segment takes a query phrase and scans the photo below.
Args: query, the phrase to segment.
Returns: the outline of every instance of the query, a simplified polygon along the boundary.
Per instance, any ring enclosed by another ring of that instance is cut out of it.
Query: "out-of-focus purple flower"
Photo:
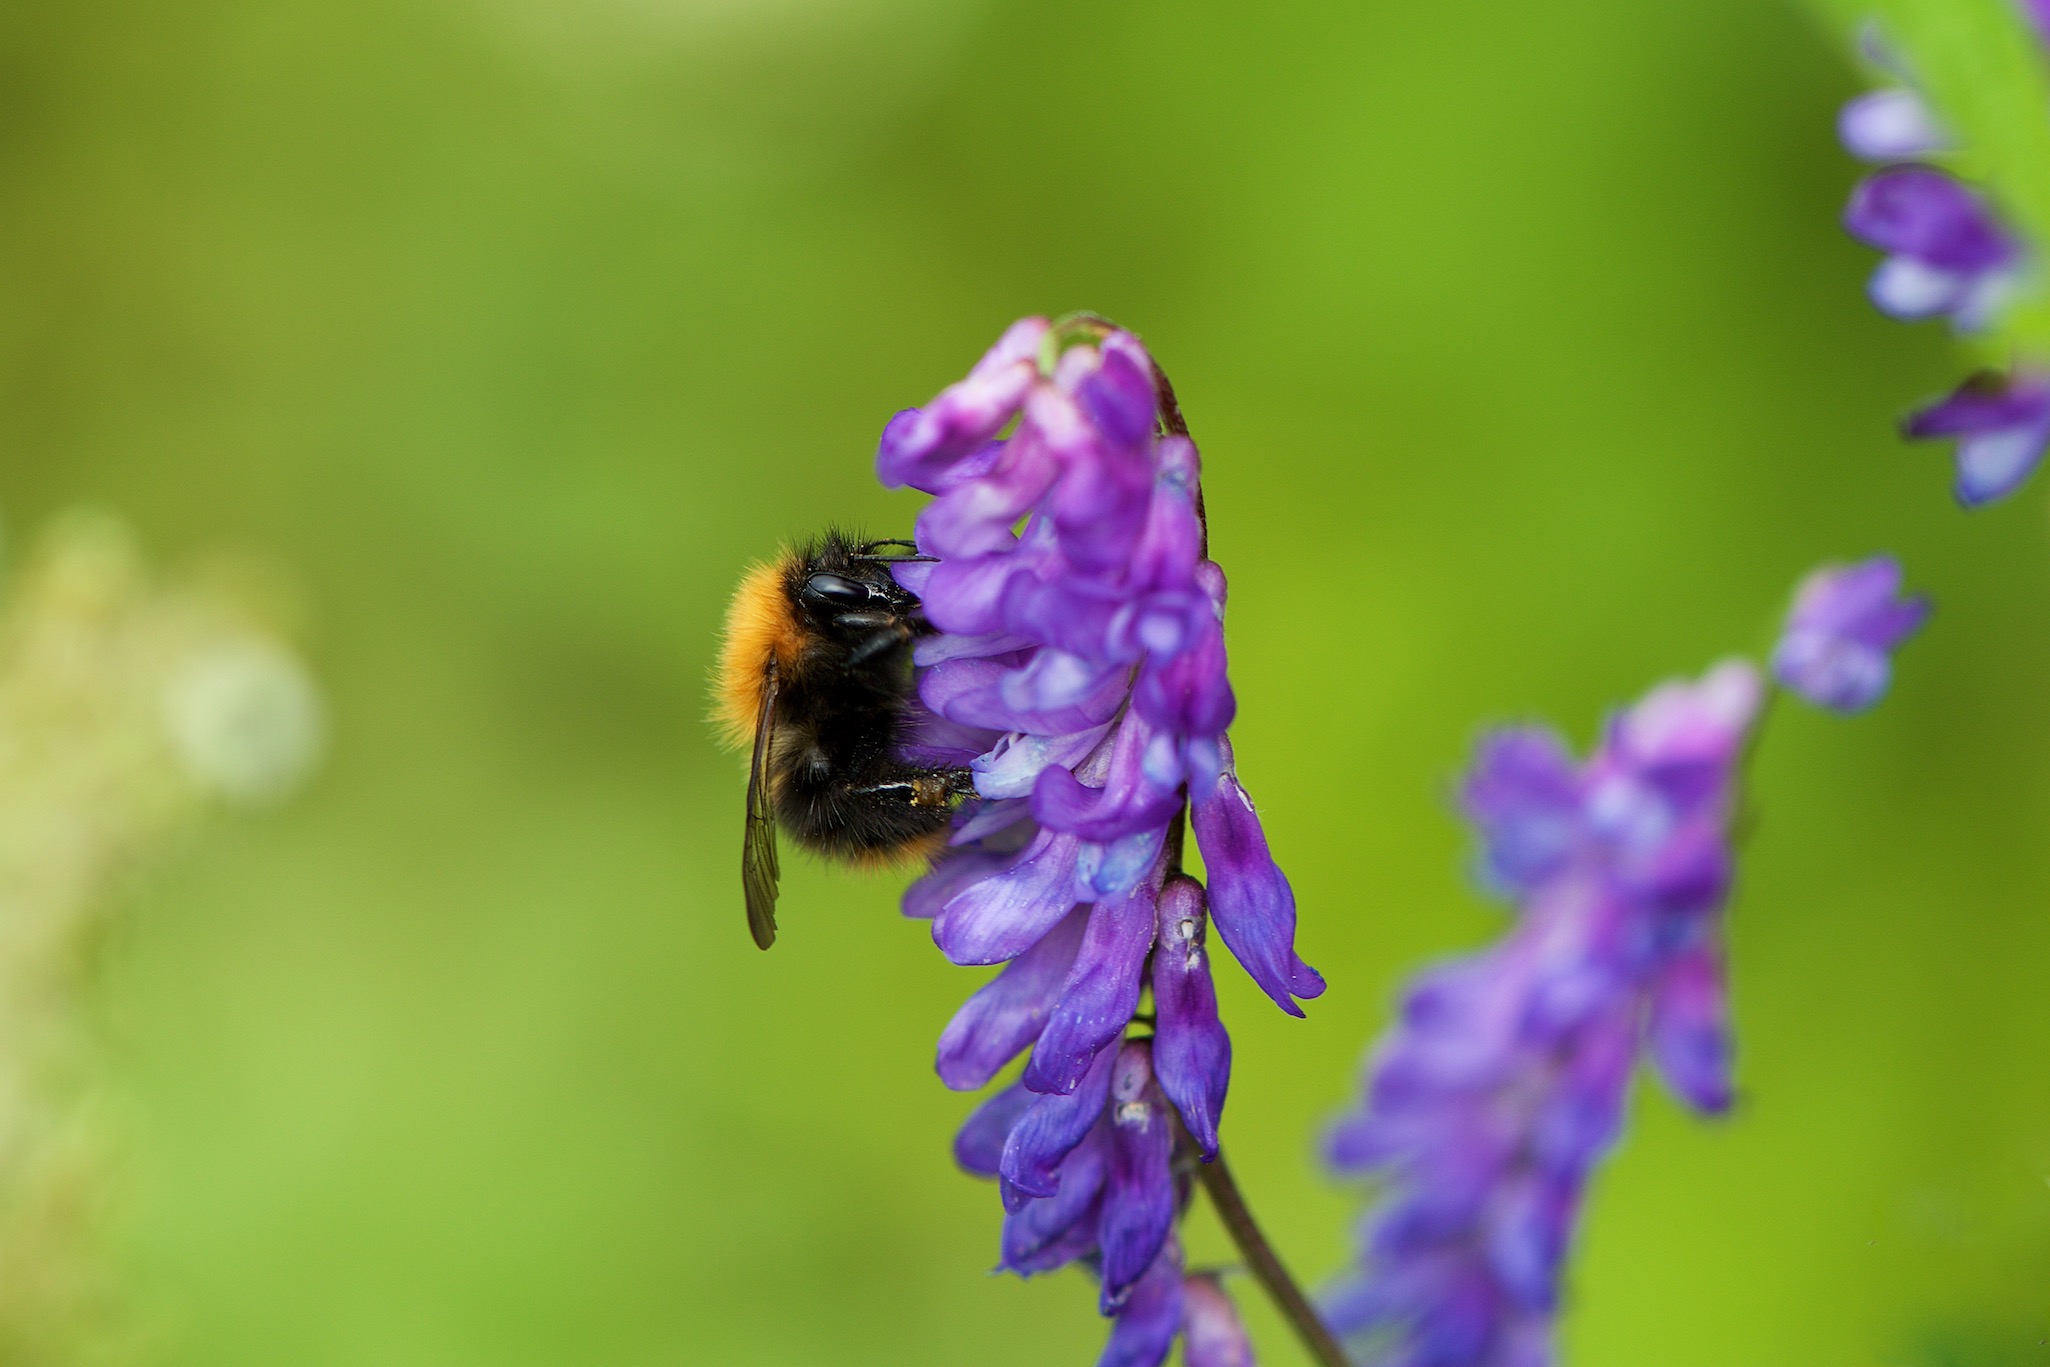
[[[1730,1053],[1719,946],[1738,762],[1761,700],[1761,679],[1751,664],[1731,661],[1695,681],[1666,684],[1611,720],[1593,756],[1577,764],[1559,739],[1536,729],[1503,730],[1483,739],[1462,802],[1481,833],[1489,885],[1513,899],[1522,915],[1497,946],[1426,972],[1409,990],[1399,1023],[1371,1056],[1363,1104],[1332,1127],[1326,1154],[1339,1173],[1379,1175],[1388,1194],[1363,1223],[1360,1265],[1325,1296],[1326,1320],[1344,1336],[1392,1335],[1390,1362],[1435,1367],[1521,1367],[1555,1361],[1551,1323],[1587,1177],[1618,1137],[1630,1075],[1641,1047],[1686,1103],[1712,1113],[1728,1106]]]
[[[1954,495],[1962,506],[1972,508],[2003,499],[2020,487],[2039,464],[2050,441],[2050,377],[2032,373],[2005,375],[1988,371],[1974,375],[1951,394],[1912,413],[1903,423],[1904,435],[1916,439],[1956,439]]]
[[[1020,1079],[972,1115],[955,1146],[964,1166],[999,1180],[1006,1210],[1001,1265],[1023,1276],[1082,1260],[1101,1278],[1101,1311],[1117,1319],[1104,1362],[1157,1364],[1181,1328],[1186,1300],[1174,1225],[1189,1196],[1186,1162],[1214,1157],[1232,1057],[1210,975],[1209,924],[1270,998],[1295,1015],[1324,982],[1295,952],[1295,903],[1237,771],[1226,730],[1236,713],[1223,635],[1226,577],[1206,556],[1197,449],[1171,415],[1160,374],[1136,337],[1091,319],[1015,324],[963,380],[888,424],[877,455],[878,477],[935,495],[916,521],[922,561],[897,567],[938,632],[916,646],[918,699],[936,722],[982,742],[972,764],[977,798],[958,817],[950,851],[906,894],[906,914],[931,918],[934,941],[954,963],[1006,965],[957,1014],[941,1038],[937,1068],[949,1087],[977,1089],[1025,1053]],[[1178,871],[1183,821],[1204,852],[1209,890]],[[1208,1345],[1222,1344],[1211,1287],[1195,1295]],[[1156,1006],[1150,1029],[1131,1029],[1146,986]],[[1224,1346],[1204,1348],[1218,1365],[1234,1361]]]
[[[1889,87],[1854,98],[1843,107],[1838,122],[1839,137],[1846,150],[1863,160],[1883,163],[1913,160],[1951,149],[1950,137],[1921,94],[1908,88]]]
[[[2050,0],[2019,0],[2021,10],[2042,42],[2050,46]]]
[[[1931,608],[1923,595],[1901,597],[1902,571],[1893,557],[1879,556],[1850,566],[1825,566],[1811,573],[1800,586],[1772,659],[1773,675],[1786,687],[1819,706],[1845,713],[1861,712],[1877,703],[1885,694],[1892,675],[1892,653],[1923,624]]]
[[[1184,1354],[1187,1367],[1254,1367],[1255,1361],[1250,1340],[1233,1304],[1215,1274],[1196,1274],[1185,1278],[1183,1318]]]
[[[1893,317],[1910,320],[1947,316],[1963,331],[1984,327],[2017,284],[2022,266],[2022,252],[1978,194],[1942,172],[1927,166],[1894,166],[1871,175],[1857,186],[1845,215],[1845,226],[1854,236],[1888,254],[1870,279],[1868,291],[1876,306]]]

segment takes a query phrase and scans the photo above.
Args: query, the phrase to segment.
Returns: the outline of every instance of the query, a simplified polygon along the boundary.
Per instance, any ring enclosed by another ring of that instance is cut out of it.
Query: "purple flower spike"
[[[1255,1367],[1252,1345],[1230,1297],[1215,1274],[1199,1274],[1186,1277],[1183,1283],[1183,1340],[1186,1367]]]
[[[2033,473],[2050,444],[2050,377],[2032,374],[2008,376],[1983,371],[1969,378],[1956,392],[1911,414],[1902,426],[1905,435],[1914,439],[1954,438],[1957,442],[1955,496],[1962,507],[1975,508],[2008,497]]]
[[[2011,291],[2021,265],[2020,251],[1979,196],[1944,173],[1922,166],[1897,166],[1874,174],[1857,186],[1844,218],[1852,235],[1888,254],[1872,278],[1869,291],[1875,305],[1893,317],[1910,320],[1946,316],[1966,331],[1982,328]]]
[[[1902,569],[1892,557],[1881,556],[1850,566],[1824,566],[1802,582],[1772,661],[1774,675],[1784,686],[1819,706],[1851,714],[1867,709],[1883,698],[1892,677],[1892,653],[1925,622],[1931,605],[1925,596],[1901,597]]]
[[[1882,163],[1912,160],[1951,149],[1951,139],[1919,93],[1903,88],[1889,88],[1865,94],[1847,103],[1839,115],[1839,137],[1846,150],[1863,160]]]
[[[1488,882],[1515,900],[1521,915],[1497,945],[1426,973],[1410,987],[1398,1025],[1373,1053],[1362,1104],[1329,1132],[1326,1156],[1338,1172],[1376,1176],[1387,1195],[1361,1226],[1361,1263],[1325,1296],[1325,1315],[1335,1331],[1364,1344],[1391,1338],[1389,1362],[1457,1367],[1554,1363],[1553,1322],[1586,1182],[1619,1137],[1632,1069],[1644,1045],[1683,1101],[1711,1113],[1729,1105],[1729,1040],[1719,944],[1719,914],[1730,883],[1730,826],[1738,764],[1760,703],[1760,678],[1748,663],[1727,662],[1695,681],[1666,684],[1611,720],[1594,755],[1578,763],[1549,731],[1513,727],[1483,738],[1461,798],[1483,841]]]
[[[1232,1058],[1206,947],[1210,922],[1247,972],[1288,1013],[1325,986],[1295,952],[1296,899],[1235,770],[1226,730],[1237,713],[1224,630],[1226,575],[1207,555],[1199,452],[1163,402],[1167,384],[1139,339],[1092,318],[1017,323],[963,380],[891,421],[878,450],[878,476],[935,494],[915,523],[921,560],[895,568],[935,631],[915,644],[920,743],[971,771],[977,797],[956,817],[947,854],[905,894],[905,913],[931,919],[933,940],[953,963],[1007,965],[956,1013],[940,1040],[938,1071],[950,1087],[983,1087],[1029,1043],[1032,1052],[1019,1082],[977,1111],[956,1141],[962,1166],[998,1178],[1006,1212],[1001,1265],[1024,1276],[1081,1260],[1101,1277],[1101,1308],[1118,1319],[1103,1362],[1142,1367],[1163,1361],[1183,1323],[1182,1263],[1173,1225],[1189,1194],[1188,1164],[1216,1156]],[[1197,1367],[1232,1367],[1249,1357],[1213,1282],[1198,1282],[1188,1358]],[[1184,813],[1209,873],[1209,892],[1180,872]],[[1136,1040],[1127,1037],[1149,983],[1156,1013]]]

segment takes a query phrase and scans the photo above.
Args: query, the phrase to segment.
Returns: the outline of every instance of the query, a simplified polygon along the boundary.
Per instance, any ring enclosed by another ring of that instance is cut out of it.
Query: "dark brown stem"
[[[1257,1225],[1233,1177],[1222,1150],[1210,1162],[1196,1164],[1196,1172],[1210,1200],[1248,1266],[1319,1367],[1351,1367],[1344,1350],[1305,1297]]]

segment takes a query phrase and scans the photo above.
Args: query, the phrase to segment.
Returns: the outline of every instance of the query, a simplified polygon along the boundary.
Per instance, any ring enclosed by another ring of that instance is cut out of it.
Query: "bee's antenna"
[[[865,543],[850,559],[857,563],[899,564],[904,563],[937,563],[939,557],[916,552],[915,543],[905,540],[887,540]],[[914,549],[912,554],[877,555],[869,552],[880,546],[900,546]]]

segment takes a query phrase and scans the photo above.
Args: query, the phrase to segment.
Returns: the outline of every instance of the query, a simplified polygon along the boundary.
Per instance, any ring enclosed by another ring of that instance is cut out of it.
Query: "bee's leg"
[[[886,780],[850,788],[854,796],[888,797],[918,808],[943,808],[954,798],[974,795],[973,771],[967,768],[914,768],[907,766]]]

